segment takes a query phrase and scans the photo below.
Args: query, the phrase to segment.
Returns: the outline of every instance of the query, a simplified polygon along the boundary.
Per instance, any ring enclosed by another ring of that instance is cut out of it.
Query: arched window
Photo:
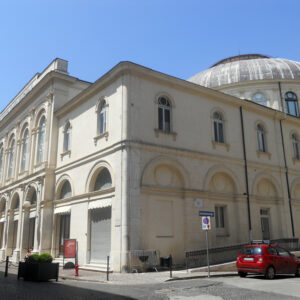
[[[6,202],[4,198],[0,203],[0,216],[2,212],[3,214],[5,211],[6,206]]]
[[[285,95],[286,110],[288,114],[299,117],[299,113],[298,102],[296,94],[292,92],[287,92]]]
[[[37,196],[35,188],[33,192],[32,193],[32,194],[30,198],[30,202],[32,206],[33,205],[36,204],[37,200]]]
[[[60,199],[62,199],[67,198],[72,196],[72,193],[71,186],[68,180],[66,180],[63,184],[63,185],[60,192]]]
[[[4,149],[3,151],[3,146],[1,146],[0,151],[0,181],[2,180],[3,168],[3,153]]]
[[[27,159],[28,147],[29,133],[28,129],[26,129],[23,136],[22,142],[22,146],[21,163],[21,171],[22,171],[26,170],[27,166]]]
[[[107,168],[103,168],[99,173],[97,176],[94,187],[94,191],[106,189],[111,187],[112,185],[112,181],[110,173]]]
[[[261,93],[257,93],[252,96],[252,101],[261,105],[267,106],[267,101],[265,95]]]
[[[258,146],[258,150],[262,152],[266,152],[265,136],[265,132],[264,127],[260,124],[257,125],[257,130]]]
[[[67,122],[64,129],[64,145],[63,149],[65,153],[66,152],[70,150],[70,143],[71,127],[70,122]]]
[[[224,143],[224,121],[222,116],[219,112],[215,112],[213,115],[214,134],[214,138],[215,142],[222,143]]]
[[[299,159],[300,159],[299,150],[299,142],[296,134],[293,134],[292,137],[293,152],[294,158]]]
[[[19,207],[20,202],[19,204],[20,201],[19,200],[19,196],[17,196],[19,195],[15,196],[13,200],[12,207],[13,210],[17,210]]]
[[[103,100],[100,105],[98,109],[98,134],[102,134],[106,132],[107,121],[107,117],[106,112],[107,114],[107,107],[106,102],[107,101]]]
[[[12,178],[13,174],[14,161],[15,149],[15,141],[16,140],[12,139],[9,149],[9,153],[8,157],[9,155],[8,164],[8,178]]]
[[[44,149],[45,137],[45,133],[46,121],[44,116],[43,116],[40,121],[38,131],[38,139],[37,156],[37,162],[40,163],[44,161]]]
[[[160,97],[158,100],[158,129],[168,133],[171,131],[171,106],[170,102],[167,98],[163,97]]]

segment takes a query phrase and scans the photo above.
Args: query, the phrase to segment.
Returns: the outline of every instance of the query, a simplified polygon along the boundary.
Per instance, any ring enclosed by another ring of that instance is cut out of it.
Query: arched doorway
[[[96,200],[90,203],[89,209],[90,213],[90,264],[99,264],[104,262],[109,254],[110,256],[111,244],[111,202],[106,199],[102,199],[100,200]],[[101,168],[93,177],[90,187],[90,192],[104,191],[112,187],[112,181],[110,173],[107,168]]]

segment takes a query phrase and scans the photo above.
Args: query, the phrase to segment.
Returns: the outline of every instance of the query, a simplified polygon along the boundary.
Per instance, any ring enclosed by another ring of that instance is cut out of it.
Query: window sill
[[[217,147],[222,147],[226,148],[227,152],[230,150],[230,145],[226,143],[223,143],[212,140],[212,145],[215,150]]]
[[[294,157],[291,159],[293,160],[293,164],[300,163],[300,158]]]
[[[69,156],[70,158],[71,154],[71,150],[67,150],[69,151],[66,151],[60,154],[61,158],[62,159],[64,158],[62,157]]]
[[[99,140],[105,137],[105,138],[107,142],[109,134],[108,131],[107,131],[103,133],[98,135],[99,136],[94,137],[94,143],[96,147],[98,141]]]
[[[159,137],[160,134],[165,135],[167,135],[172,136],[172,137],[175,142],[177,135],[177,133],[175,132],[170,132],[164,131],[160,129],[156,129],[158,128],[154,129],[155,135],[157,137]]]
[[[216,228],[216,236],[219,237],[229,237],[229,234],[225,228],[223,229],[219,228],[221,229]]]
[[[261,156],[268,156],[269,160],[271,159],[271,153],[267,152],[262,152],[264,151],[257,150],[257,157],[259,158]]]

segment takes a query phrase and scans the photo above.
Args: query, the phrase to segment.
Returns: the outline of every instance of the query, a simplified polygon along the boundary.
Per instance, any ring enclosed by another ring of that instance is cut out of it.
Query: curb
[[[78,277],[76,278],[72,276],[59,276],[59,279],[66,280],[82,281],[87,282],[94,282],[103,283],[107,283],[107,281],[103,281],[94,279],[95,280],[91,279],[87,279]]]
[[[176,281],[185,280],[196,279],[203,278],[220,277],[227,277],[238,276],[238,274],[236,273],[232,273],[228,274],[229,273],[225,274],[214,274],[209,276],[211,277],[209,277],[206,275],[201,275],[185,277],[177,277],[166,280],[165,282]]]

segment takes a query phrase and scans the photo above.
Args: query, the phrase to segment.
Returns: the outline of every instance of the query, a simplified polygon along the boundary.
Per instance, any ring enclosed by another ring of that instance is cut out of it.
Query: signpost
[[[202,230],[205,230],[206,234],[206,242],[207,258],[208,276],[209,277],[210,277],[210,273],[209,258],[208,240],[208,230],[211,230],[211,217],[214,217],[214,212],[208,211],[199,211],[199,216],[203,217],[202,218]]]
[[[67,258],[74,258],[75,260],[75,266],[77,263],[77,243],[76,239],[65,239],[64,242],[64,246],[63,263],[63,267],[64,265],[64,259]]]

